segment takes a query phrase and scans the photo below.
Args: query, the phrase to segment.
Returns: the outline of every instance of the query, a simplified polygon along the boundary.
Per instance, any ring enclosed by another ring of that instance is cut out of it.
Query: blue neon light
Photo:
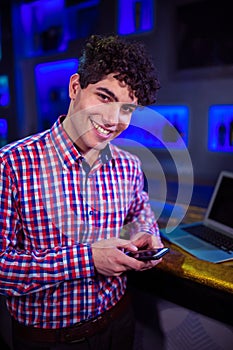
[[[0,134],[2,135],[6,135],[7,133],[8,128],[6,119],[0,119]]]
[[[7,142],[8,127],[6,119],[0,119],[0,147],[4,146]]]
[[[154,19],[155,15],[154,0],[118,0],[118,33],[121,35],[127,35],[131,34],[147,32],[153,30],[154,26]]]
[[[37,65],[35,69],[36,70],[36,74],[43,75],[43,74],[56,73],[64,70],[70,72],[70,71],[74,72],[77,71],[78,64],[78,60],[76,59],[69,59],[65,60],[61,60],[52,62],[48,62],[40,64]]]
[[[209,107],[208,130],[208,148],[210,151],[225,152],[233,152],[233,105],[213,105]]]
[[[9,86],[8,77],[6,75],[2,75],[1,77],[0,75],[0,106],[1,106],[5,107],[9,105],[10,101],[10,95]]]

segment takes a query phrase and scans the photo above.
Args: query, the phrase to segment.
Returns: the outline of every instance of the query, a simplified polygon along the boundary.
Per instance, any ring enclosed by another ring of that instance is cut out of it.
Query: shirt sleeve
[[[125,225],[124,230],[131,236],[138,232],[146,232],[155,235],[159,235],[159,228],[153,212],[150,205],[148,193],[144,189],[144,175],[140,165],[140,161],[138,159],[136,170],[136,174],[134,178],[134,182],[132,185],[132,201],[125,221]]]
[[[68,280],[83,278],[93,276],[95,273],[91,249],[90,245],[86,244],[77,244],[69,246],[59,246],[52,249],[25,251],[20,241],[20,218],[17,208],[16,192],[17,192],[11,177],[5,166],[1,162],[0,167],[0,293],[11,296],[18,296],[38,291]]]

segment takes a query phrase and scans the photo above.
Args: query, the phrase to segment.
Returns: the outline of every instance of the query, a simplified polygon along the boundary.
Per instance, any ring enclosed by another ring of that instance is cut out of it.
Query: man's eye
[[[121,108],[124,113],[132,113],[135,109],[135,107],[131,105],[122,105],[122,107]]]
[[[105,102],[111,102],[110,98],[108,98],[110,97],[104,94],[99,93],[98,96]]]

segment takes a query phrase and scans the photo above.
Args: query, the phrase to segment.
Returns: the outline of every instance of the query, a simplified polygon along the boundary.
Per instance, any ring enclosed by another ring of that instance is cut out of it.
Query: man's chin
[[[109,140],[107,141],[103,141],[105,142],[97,143],[94,147],[93,145],[93,150],[100,151],[104,149],[110,141]]]

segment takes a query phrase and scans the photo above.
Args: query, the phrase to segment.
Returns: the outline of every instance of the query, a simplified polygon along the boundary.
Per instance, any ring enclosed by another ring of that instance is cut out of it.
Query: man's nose
[[[109,126],[113,126],[118,124],[119,123],[120,113],[120,104],[116,103],[110,103],[104,107],[106,107],[104,114],[103,112],[103,121],[104,125]]]

